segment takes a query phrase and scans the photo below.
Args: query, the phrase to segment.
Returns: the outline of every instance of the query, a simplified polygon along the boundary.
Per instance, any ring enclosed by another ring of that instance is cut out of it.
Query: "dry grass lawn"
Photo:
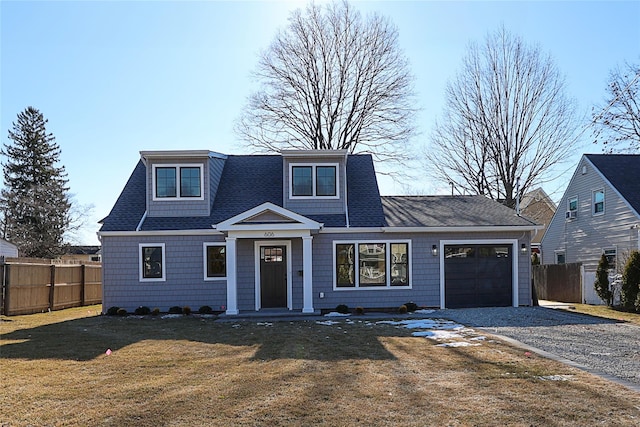
[[[569,307],[566,308],[566,311],[582,313],[594,316],[617,320],[628,322],[640,325],[640,314],[622,311],[614,308],[603,305],[576,304],[572,303]]]
[[[509,425],[640,425],[640,394],[589,374],[487,338],[480,346],[452,348],[436,347],[437,341],[412,336],[408,329],[356,320],[354,324],[324,325],[311,321],[261,323],[251,322],[224,323],[192,316],[174,319],[98,316],[99,306],[43,314],[1,318],[0,367],[3,391],[0,395],[0,426],[136,426],[231,425],[245,426],[312,425],[342,426]],[[550,376],[565,376],[566,382],[540,378]]]

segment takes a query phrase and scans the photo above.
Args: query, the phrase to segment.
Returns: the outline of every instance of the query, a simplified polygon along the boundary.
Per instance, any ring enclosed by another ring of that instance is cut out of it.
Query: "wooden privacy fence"
[[[533,265],[532,274],[535,291],[538,299],[564,302],[569,303],[582,303],[582,288],[581,263],[573,263],[569,264]]]
[[[68,263],[55,260],[20,258],[6,258],[0,260],[0,275],[2,279],[1,300],[2,304],[1,312],[5,315],[27,314],[102,303],[101,262]]]

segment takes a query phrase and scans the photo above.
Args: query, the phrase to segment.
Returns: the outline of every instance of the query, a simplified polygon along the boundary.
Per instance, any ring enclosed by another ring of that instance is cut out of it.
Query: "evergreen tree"
[[[640,295],[640,252],[635,250],[630,253],[630,255],[625,266],[622,278],[622,292],[621,296],[622,304],[626,309],[632,310],[636,308],[635,305],[639,295]]]
[[[3,167],[5,187],[1,194],[4,238],[17,245],[21,256],[51,258],[61,254],[64,245],[63,236],[70,223],[69,213],[70,205],[68,194],[67,177],[64,166],[59,166],[60,148],[52,134],[46,131],[47,121],[39,111],[32,107],[27,107],[17,118],[8,134],[9,142],[4,144],[2,154],[6,157]]]
[[[596,279],[594,283],[594,287],[597,294],[608,306],[612,305],[613,294],[609,286],[609,280],[608,276],[609,264],[607,257],[602,253],[596,272]]]

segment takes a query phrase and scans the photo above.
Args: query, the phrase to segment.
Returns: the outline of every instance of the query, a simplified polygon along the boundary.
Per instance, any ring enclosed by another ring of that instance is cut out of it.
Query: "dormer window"
[[[203,166],[198,164],[187,164],[185,165],[153,165],[153,187],[154,189],[153,200],[167,200],[190,199],[203,200]]]
[[[290,164],[290,198],[338,198],[338,191],[337,164]]]

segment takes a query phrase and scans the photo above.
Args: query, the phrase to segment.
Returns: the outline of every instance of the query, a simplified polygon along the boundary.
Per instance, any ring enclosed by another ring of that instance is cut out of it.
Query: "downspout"
[[[146,209],[140,221],[137,226],[135,231],[138,232],[140,231],[143,224],[147,216],[147,211]]]
[[[138,224],[135,230],[137,232],[139,232],[147,216],[148,210],[148,196],[149,192],[147,190],[145,197],[145,211]],[[143,157],[145,156],[141,156],[141,160],[142,160],[146,170],[147,170],[147,174],[148,172],[147,167],[148,169],[147,160]],[[146,182],[147,180],[147,185],[149,185],[149,179],[145,178]],[[144,174],[147,176],[149,175]]]
[[[348,152],[345,153],[344,164],[344,184],[345,182],[344,189],[345,187],[344,194],[344,204],[346,223],[346,227],[349,228],[350,224],[348,206],[347,191],[348,193],[347,171]]]

